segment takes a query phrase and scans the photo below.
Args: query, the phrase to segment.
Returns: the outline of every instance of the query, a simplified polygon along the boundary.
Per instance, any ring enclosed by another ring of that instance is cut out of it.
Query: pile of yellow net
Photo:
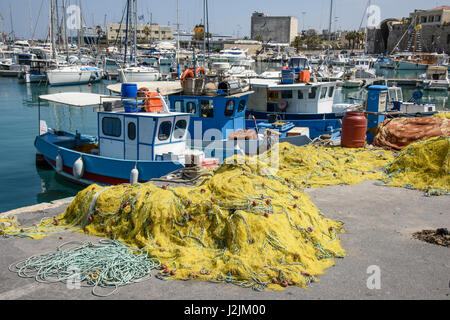
[[[278,289],[289,285],[306,286],[333,264],[336,257],[343,257],[345,252],[336,236],[342,230],[342,224],[324,217],[302,189],[308,187],[319,187],[338,184],[355,184],[365,180],[382,178],[383,172],[375,169],[385,167],[392,159],[392,153],[382,150],[350,149],[312,146],[298,147],[285,143],[277,145],[259,158],[235,157],[230,159],[199,185],[192,188],[164,186],[158,187],[152,184],[140,184],[105,187],[93,185],[80,192],[64,213],[52,220],[48,220],[31,229],[23,230],[20,234],[35,238],[39,238],[51,229],[58,230],[73,230],[80,227],[88,234],[119,240],[129,245],[147,250],[150,256],[160,259],[164,267],[158,276],[165,279],[192,279],[225,282],[260,290],[267,288]]]
[[[410,145],[402,151],[390,165],[386,169],[386,176],[384,180],[388,185],[402,187],[425,190],[427,195],[441,195],[450,193],[450,137],[442,136],[415,143]]]
[[[267,152],[267,156],[270,157],[272,152],[279,153],[279,170],[276,175],[284,179],[295,182],[304,187],[323,187],[341,184],[346,185],[352,185],[360,183],[367,180],[377,180],[383,177],[383,168],[394,160],[393,152],[377,149],[370,150],[365,148],[353,149],[338,147],[327,147],[312,145],[302,147],[298,147],[287,143],[279,144],[279,149],[275,148]]]

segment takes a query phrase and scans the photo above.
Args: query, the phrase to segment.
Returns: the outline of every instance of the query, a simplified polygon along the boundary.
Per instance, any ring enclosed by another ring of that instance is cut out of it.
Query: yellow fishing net
[[[279,150],[273,149],[267,152],[270,158],[272,152],[279,152],[280,164],[280,169],[277,173],[277,176],[297,183],[305,187],[321,187],[341,184],[352,185],[360,183],[367,180],[374,180],[383,178],[383,173],[381,169],[394,160],[393,152],[380,149],[368,149],[364,148],[352,149],[340,147],[326,147],[313,145],[297,147],[288,143],[279,144]]]
[[[80,192],[64,213],[52,220],[47,220],[32,228],[15,233],[35,238],[43,237],[46,232],[71,231],[80,227],[88,234],[120,240],[129,245],[147,250],[150,256],[158,258],[164,265],[158,277],[174,279],[191,279],[227,282],[260,290],[265,288],[278,289],[289,285],[306,286],[333,264],[336,257],[343,257],[345,252],[336,236],[342,230],[342,224],[324,217],[306,194],[302,192],[302,188],[341,184],[354,184],[370,179],[382,178],[382,171],[375,169],[384,167],[393,159],[392,153],[384,150],[352,149],[312,146],[298,147],[285,143],[277,145],[259,158],[235,157],[230,159],[199,185],[192,188],[164,186],[160,187],[150,184],[123,185],[108,187],[93,185]]]
[[[433,115],[433,117],[435,117],[443,119],[450,119],[450,112],[439,112]]]
[[[386,169],[386,176],[384,180],[388,185],[402,187],[425,190],[428,195],[450,194],[450,137],[441,136],[433,138],[415,143],[410,145],[401,152],[395,160]]]

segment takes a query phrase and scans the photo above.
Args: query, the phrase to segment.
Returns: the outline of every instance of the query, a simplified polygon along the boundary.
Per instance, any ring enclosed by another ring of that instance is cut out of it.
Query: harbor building
[[[450,6],[441,6],[427,10],[416,10],[407,17],[403,18],[392,18],[382,21],[378,29],[368,29],[368,49],[369,53],[390,53],[397,47],[396,51],[410,51],[412,46],[422,52],[427,52],[450,53]],[[415,40],[417,42],[415,45],[411,43]]]
[[[289,16],[270,16],[264,13],[254,12],[251,18],[251,38],[254,40],[262,39],[265,42],[291,43],[295,38],[298,34],[298,21],[295,17]]]
[[[151,40],[170,40],[174,39],[174,34],[173,27],[164,25],[153,24],[149,24],[145,25],[139,24],[137,30],[137,41],[142,43],[143,42],[147,42]],[[112,42],[118,39],[125,39],[126,33],[126,24],[107,24],[107,38],[108,42]],[[132,38],[132,32],[129,31],[128,36]]]

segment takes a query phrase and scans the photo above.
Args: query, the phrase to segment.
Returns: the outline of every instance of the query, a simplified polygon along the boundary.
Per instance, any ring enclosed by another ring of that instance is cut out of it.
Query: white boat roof
[[[148,88],[152,92],[156,92],[159,88],[161,95],[164,96],[182,92],[183,90],[180,81],[151,81],[147,82],[129,82],[132,83],[136,83],[138,88],[138,89],[144,87]],[[121,89],[122,83],[118,83],[107,86],[107,89],[113,92],[117,93],[121,93]]]
[[[110,112],[106,112],[106,113],[111,114],[119,114],[134,115],[142,117],[157,117],[155,118],[164,117],[179,116],[183,116],[192,115],[188,113],[172,112],[126,112],[120,110],[120,109],[118,110],[114,110]]]
[[[102,104],[103,102],[110,101],[120,100],[120,97],[116,97],[118,98],[97,94],[92,93],[70,92],[61,92],[63,93],[48,94],[39,96],[39,99],[57,103],[73,106],[80,107],[84,107],[98,105]]]
[[[250,79],[250,84],[255,87],[264,87],[268,89],[288,90],[292,90],[292,89],[305,87],[320,86],[330,84],[333,82],[306,83],[282,84],[279,79],[269,79],[253,78],[255,79]]]

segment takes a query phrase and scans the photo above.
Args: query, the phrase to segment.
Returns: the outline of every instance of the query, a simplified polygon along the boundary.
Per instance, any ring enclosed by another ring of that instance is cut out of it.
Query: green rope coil
[[[82,287],[92,287],[92,294],[97,296],[104,297],[111,295],[116,292],[119,287],[144,281],[150,279],[152,270],[160,267],[161,263],[158,259],[148,257],[145,251],[129,247],[116,240],[101,239],[97,245],[90,242],[84,243],[76,241],[67,242],[58,247],[55,252],[32,256],[9,266],[9,270],[24,278],[35,278],[37,282],[50,283],[61,282],[66,284],[78,281]],[[113,290],[105,294],[101,294],[95,291],[99,288],[113,288]],[[69,244],[78,244],[79,246],[66,249],[61,249]]]

